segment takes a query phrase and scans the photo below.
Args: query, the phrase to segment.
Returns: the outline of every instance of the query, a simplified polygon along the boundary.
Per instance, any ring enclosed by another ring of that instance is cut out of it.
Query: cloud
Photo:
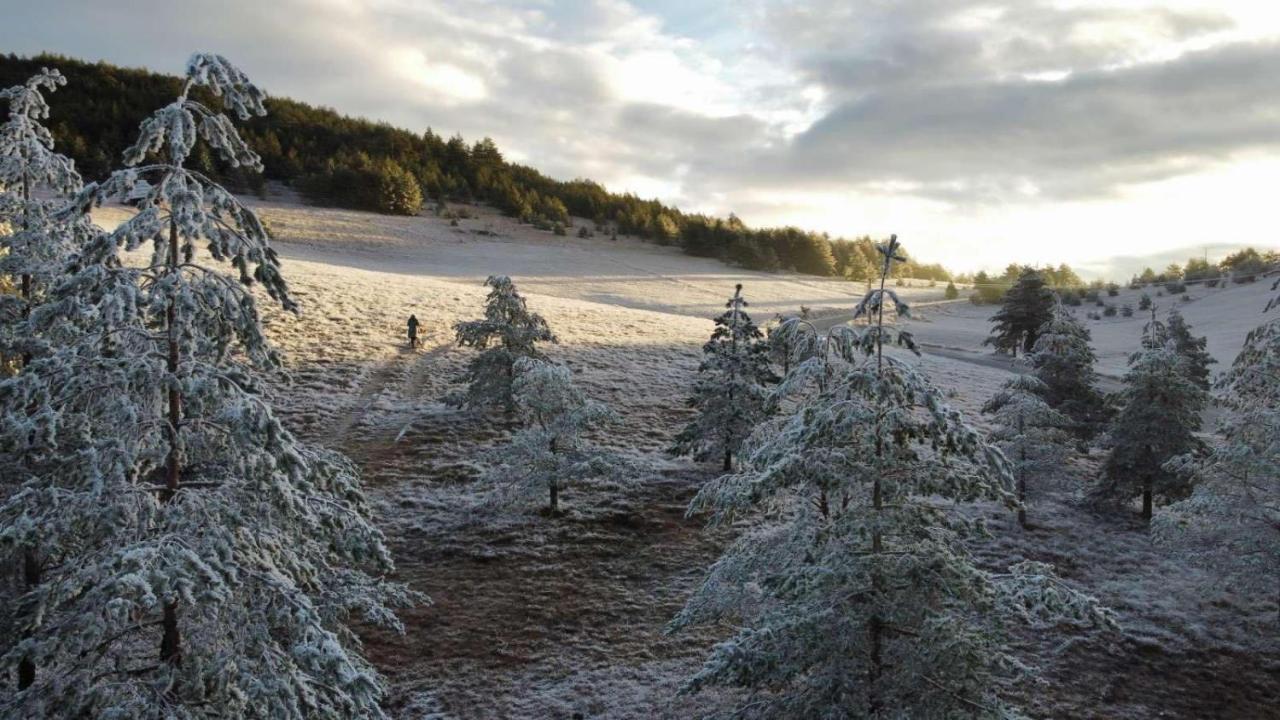
[[[1193,172],[1246,151],[1277,147],[1280,136],[1280,43],[1239,43],[1185,54],[1171,61],[1075,73],[1055,82],[1019,80],[885,88],[839,105],[794,141],[789,157],[792,178],[823,184],[856,184],[894,179],[908,183],[912,192],[960,201],[1011,201],[1108,195],[1120,186]]]
[[[945,260],[957,243],[969,249],[991,234],[982,228],[1027,228],[1035,211],[1052,207],[1059,227],[1105,215],[1088,203],[1120,205],[1133,190],[1181,177],[1216,177],[1240,159],[1274,155],[1280,140],[1280,9],[1252,0],[814,0],[660,0],[641,7],[621,0],[273,0],[233,0],[196,4],[141,0],[124,9],[80,0],[14,4],[0,28],[0,47],[27,54],[45,50],[176,73],[191,50],[210,49],[227,55],[270,92],[415,129],[494,138],[510,158],[561,178],[592,177],[619,191],[651,193],[695,211],[738,211],[750,223],[792,222],[835,232],[877,232],[895,216],[924,237],[912,245]]]

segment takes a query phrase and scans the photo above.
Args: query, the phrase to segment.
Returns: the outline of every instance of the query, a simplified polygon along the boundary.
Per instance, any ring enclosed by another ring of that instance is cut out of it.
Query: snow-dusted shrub
[[[521,502],[540,497],[547,497],[549,511],[558,511],[561,491],[588,479],[613,477],[621,472],[621,461],[612,454],[592,447],[585,442],[581,434],[613,419],[613,413],[605,406],[588,398],[574,383],[569,369],[543,360],[523,357],[516,360],[512,392],[517,411],[525,426],[506,444],[489,455],[494,464],[486,478],[496,486],[495,499],[503,503]]]
[[[290,310],[294,307],[259,219],[224,189],[184,164],[199,141],[233,166],[262,167],[227,117],[189,97],[193,87],[205,87],[241,118],[263,113],[262,93],[219,55],[193,55],[179,98],[143,122],[139,139],[125,154],[127,168],[81,191],[80,207],[127,195],[144,179],[149,183],[136,215],[83,250],[78,271],[59,282],[32,315],[32,325],[58,342],[20,375],[0,384],[0,451],[22,458],[23,488],[0,507],[0,542],[11,548],[38,542],[50,563],[21,630],[27,635],[0,659],[8,669],[26,655],[40,667],[33,685],[23,690],[0,688],[0,704],[14,717],[245,718],[323,718],[384,717],[378,705],[384,685],[364,658],[348,618],[397,628],[390,606],[411,600],[407,590],[380,580],[393,566],[382,536],[371,524],[355,466],[341,455],[302,444],[281,425],[262,393],[262,375],[278,363],[263,336],[250,282]],[[123,263],[120,253],[146,244],[153,246],[150,261],[141,267]],[[201,263],[203,253],[238,270],[239,280]]]
[[[691,504],[690,513],[709,512],[712,523],[725,526],[746,520],[744,531],[719,559],[673,623],[674,630],[698,623],[727,623],[739,629],[716,647],[684,691],[722,684],[744,688],[750,692],[725,716],[771,718],[948,717],[1003,717],[1012,711],[999,699],[999,684],[1023,665],[1006,649],[1003,628],[1017,620],[1049,623],[1065,617],[1081,623],[1111,622],[1094,601],[1064,586],[1043,564],[1023,562],[998,575],[978,568],[965,545],[985,532],[954,504],[988,499],[1013,505],[1008,464],[916,368],[882,351],[885,342],[913,343],[882,324],[883,309],[891,302],[900,314],[909,310],[883,283],[897,255],[896,237],[884,245],[880,288],[868,293],[854,314],[876,318],[862,333],[847,325],[827,336],[820,352],[797,364],[779,387],[780,405],[795,411],[763,422],[744,447],[742,468],[705,485]],[[784,330],[803,338],[803,320],[793,320]]]
[[[745,310],[748,304],[741,292],[741,284],[735,287],[735,295],[726,303],[727,311],[715,319],[715,327],[710,339],[703,347],[704,354],[688,405],[699,413],[676,437],[671,452],[678,455],[692,455],[698,460],[721,459],[724,472],[731,470],[733,458],[756,424],[765,417],[768,387],[778,380],[770,367],[769,348],[761,333]]]
[[[482,352],[469,363],[464,379],[468,384],[466,389],[449,397],[448,402],[459,407],[480,408],[499,406],[510,412],[515,409],[512,387],[516,361],[523,357],[546,359],[536,343],[543,342],[555,343],[556,339],[545,320],[539,315],[530,311],[510,278],[505,276],[490,276],[485,282],[491,289],[485,301],[484,319],[459,322],[453,326],[459,346],[476,348]]]
[[[1052,409],[1042,397],[1047,391],[1047,386],[1033,375],[1024,374],[1013,377],[983,406],[983,412],[993,414],[996,426],[989,437],[1004,453],[1010,464],[1015,484],[1019,524],[1026,526],[1026,492],[1028,478],[1042,479],[1054,475],[1066,459],[1071,437],[1063,430],[1072,426],[1070,418]]]

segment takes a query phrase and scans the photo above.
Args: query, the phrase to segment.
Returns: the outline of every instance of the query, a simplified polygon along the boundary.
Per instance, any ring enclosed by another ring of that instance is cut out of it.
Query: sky
[[[1219,255],[1244,244],[1277,248],[1274,207],[1280,182],[1280,3],[1272,0],[996,0],[660,0],[627,3],[620,0],[263,0],[88,2],[1,0],[0,50],[25,54],[47,51],[177,74],[193,50],[223,53],[268,92],[413,129],[494,139],[507,157],[562,179],[585,177],[692,211],[738,215],[751,225],[789,224],[843,236],[898,234],[914,256],[959,270],[999,269],[1008,263],[1069,263],[1090,275],[1124,276],[1146,263]]]

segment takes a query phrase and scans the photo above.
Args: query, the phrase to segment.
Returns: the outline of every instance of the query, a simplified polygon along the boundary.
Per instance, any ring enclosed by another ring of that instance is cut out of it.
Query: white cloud
[[[445,103],[474,102],[485,99],[488,95],[488,89],[483,79],[477,75],[448,62],[433,62],[422,51],[406,47],[393,48],[388,53],[392,67],[405,78],[435,94],[436,98]]]

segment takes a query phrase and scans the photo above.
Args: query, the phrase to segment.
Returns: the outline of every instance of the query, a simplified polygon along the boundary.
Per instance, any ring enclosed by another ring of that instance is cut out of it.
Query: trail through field
[[[384,390],[404,361],[400,359],[386,360],[371,371],[361,386],[358,394],[333,424],[330,432],[326,437],[326,442],[338,445],[345,445],[348,434],[352,427],[360,422],[368,411],[370,399]]]

